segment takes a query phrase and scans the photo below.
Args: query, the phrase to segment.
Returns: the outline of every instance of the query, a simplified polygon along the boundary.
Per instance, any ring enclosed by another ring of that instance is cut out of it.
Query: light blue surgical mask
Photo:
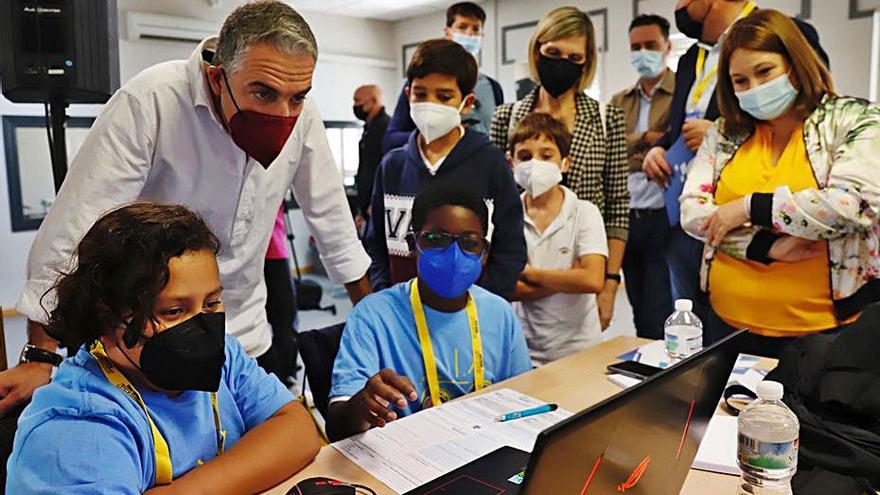
[[[665,65],[663,58],[663,52],[643,49],[631,52],[631,64],[641,77],[647,79],[652,79],[658,76],[663,72]]]
[[[476,58],[481,50],[482,36],[472,36],[457,32],[452,32],[452,40],[462,46],[462,47]]]
[[[741,109],[756,119],[763,121],[767,121],[775,119],[791,108],[799,93],[797,89],[792,85],[788,74],[784,74],[753,88],[736,93]]]

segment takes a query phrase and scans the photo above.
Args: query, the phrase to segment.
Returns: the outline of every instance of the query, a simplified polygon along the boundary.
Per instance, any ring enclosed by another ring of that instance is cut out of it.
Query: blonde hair
[[[781,12],[770,9],[761,9],[734,23],[726,36],[720,51],[716,96],[721,114],[724,118],[724,132],[730,134],[748,134],[754,131],[757,120],[740,108],[729,72],[731,55],[738,49],[778,53],[789,63],[791,72],[795,76],[797,88],[799,93],[793,108],[801,118],[805,118],[814,111],[825,95],[834,95],[835,91],[831,75],[827,68],[791,18]]]
[[[586,37],[585,50],[584,72],[576,86],[578,92],[582,91],[592,84],[596,71],[597,50],[594,26],[588,15],[575,7],[569,6],[555,9],[549,12],[542,18],[530,40],[528,57],[530,74],[533,80],[540,83],[537,67],[541,44],[570,37],[581,36]]]

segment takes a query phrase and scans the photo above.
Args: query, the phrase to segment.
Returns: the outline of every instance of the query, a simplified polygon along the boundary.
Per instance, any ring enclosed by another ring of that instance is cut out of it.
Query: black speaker
[[[3,94],[14,103],[41,103],[54,101],[68,103],[104,103],[119,88],[119,67],[117,13],[116,0],[0,0],[0,76]]]

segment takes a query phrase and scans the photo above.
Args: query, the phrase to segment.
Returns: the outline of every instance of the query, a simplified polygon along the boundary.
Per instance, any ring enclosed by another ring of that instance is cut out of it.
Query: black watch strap
[[[22,351],[20,358],[20,363],[34,362],[51,364],[53,366],[59,366],[63,360],[62,356],[56,353],[39,348],[31,344],[26,344]]]
[[[620,274],[606,273],[605,278],[607,280],[613,280],[619,283],[623,280]]]

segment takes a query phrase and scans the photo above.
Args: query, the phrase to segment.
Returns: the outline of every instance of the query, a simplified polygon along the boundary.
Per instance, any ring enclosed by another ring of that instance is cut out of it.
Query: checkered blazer
[[[624,116],[619,106],[606,106],[606,130],[602,130],[599,102],[580,92],[576,96],[576,114],[571,151],[573,163],[566,179],[567,185],[581,199],[590,201],[598,207],[604,218],[606,231],[609,238],[626,240],[629,220],[629,194],[627,185],[628,171]],[[495,109],[489,136],[495,145],[504,150],[508,148],[509,137],[515,129],[518,122],[534,109],[539,90],[538,86],[520,102],[503,104]]]

